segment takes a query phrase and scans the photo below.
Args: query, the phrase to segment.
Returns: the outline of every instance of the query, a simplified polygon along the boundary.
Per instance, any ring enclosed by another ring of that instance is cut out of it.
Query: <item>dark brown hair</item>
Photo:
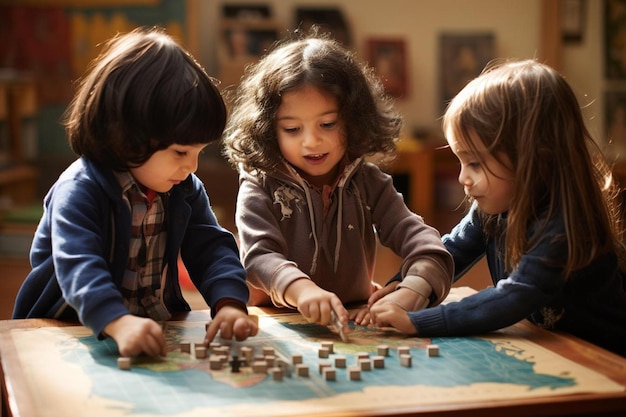
[[[106,43],[102,52],[91,64],[88,72],[81,82],[74,98],[65,114],[65,124],[71,149],[78,155],[87,157],[102,166],[117,170],[122,170],[141,165],[157,151],[168,147],[173,144],[204,144],[220,139],[226,122],[226,109],[222,98],[214,82],[192,56],[161,30],[157,28],[148,29],[138,28],[129,33],[116,36]]]

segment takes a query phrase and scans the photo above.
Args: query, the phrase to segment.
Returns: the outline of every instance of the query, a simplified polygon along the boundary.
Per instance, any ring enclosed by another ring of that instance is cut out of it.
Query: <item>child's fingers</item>
[[[204,341],[204,345],[207,346],[211,343],[217,334],[217,333],[220,329],[220,323],[219,321],[214,319],[210,321],[207,327],[207,329]]]

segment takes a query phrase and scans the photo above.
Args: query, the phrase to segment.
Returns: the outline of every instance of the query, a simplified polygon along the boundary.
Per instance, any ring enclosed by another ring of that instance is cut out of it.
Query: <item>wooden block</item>
[[[389,355],[389,346],[387,345],[379,345],[377,348],[377,353],[379,356],[383,356],[385,357]]]
[[[327,367],[323,369],[323,375],[325,380],[328,381],[336,381],[336,371],[334,368],[330,367]]]
[[[338,368],[346,368],[347,362],[346,357],[344,356],[336,356],[335,359],[335,367]]]
[[[252,362],[253,352],[253,348],[252,348],[248,346],[244,346],[240,348],[240,355],[245,361],[248,364]]]
[[[270,347],[264,347],[262,348],[263,356],[273,356],[275,355],[275,351],[274,348]]]
[[[361,359],[358,361],[358,365],[361,370],[364,371],[370,371],[371,369],[371,362],[369,358],[367,359]]]
[[[186,353],[191,353],[191,342],[187,341],[181,341],[180,344],[180,348],[181,352]]]
[[[377,369],[381,369],[385,368],[385,361],[384,356],[375,356],[372,358],[373,366],[373,367]]]
[[[118,368],[122,370],[130,370],[131,368],[131,358],[129,357],[119,357],[117,360]]]
[[[325,368],[332,367],[331,363],[329,362],[320,362],[318,365],[318,370],[320,374],[323,374],[323,371]]]
[[[299,364],[303,363],[303,355],[301,354],[293,354],[292,357],[292,364],[296,365]]]
[[[272,355],[268,355],[264,357],[264,358],[267,364],[270,368],[274,366],[276,359],[276,357]]]
[[[412,366],[412,358],[410,354],[404,354],[400,355],[400,362],[401,366],[410,367]]]
[[[407,346],[399,346],[397,349],[397,353],[399,358],[400,357],[403,355],[410,354],[410,348]]]
[[[255,373],[263,373],[263,374],[267,373],[267,364],[264,360],[262,361],[257,361],[253,362],[252,367],[252,371]]]
[[[282,381],[283,379],[283,370],[279,367],[272,367],[269,372],[271,375],[274,381]]]
[[[223,361],[221,360],[221,356],[213,354],[209,356],[209,361],[210,369],[213,370],[221,370],[223,367]]]
[[[327,348],[330,354],[334,353],[334,343],[331,341],[323,341],[321,344],[322,348]]]
[[[357,359],[357,363],[359,359],[368,359],[369,357],[369,353],[365,352],[360,352],[356,354]]]
[[[428,357],[435,357],[439,356],[439,349],[438,345],[432,345],[432,344],[427,346],[427,351]]]
[[[329,349],[324,347],[318,349],[318,357],[321,358],[328,358],[330,354]]]
[[[359,368],[357,367],[350,367],[348,370],[348,376],[350,381],[357,381],[361,380],[361,372]]]
[[[194,350],[196,359],[202,359],[206,358],[207,354],[207,350],[205,346],[199,345],[194,345]]]
[[[295,369],[296,367],[296,374],[301,377],[308,377],[309,375],[309,368],[307,365],[301,364],[296,364]]]

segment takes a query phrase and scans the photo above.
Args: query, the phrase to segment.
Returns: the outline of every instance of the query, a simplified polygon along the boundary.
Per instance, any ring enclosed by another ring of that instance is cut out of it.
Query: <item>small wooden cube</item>
[[[410,348],[407,346],[399,346],[397,349],[397,353],[399,358],[400,357],[403,355],[410,354]]]
[[[360,359],[358,362],[358,364],[359,368],[363,371],[370,371],[371,369],[371,363],[370,359]]]
[[[379,356],[383,356],[385,357],[389,355],[389,346],[387,345],[379,345],[377,348],[377,353]]]
[[[181,352],[186,353],[191,353],[191,342],[187,341],[181,341],[180,344],[180,348]]]
[[[403,354],[401,355],[400,356],[400,362],[401,366],[407,367],[411,367],[412,365],[412,358],[410,354]]]
[[[345,356],[336,356],[335,359],[335,367],[338,368],[346,368],[347,362],[347,360]]]
[[[278,367],[272,367],[269,372],[271,375],[274,381],[282,381],[283,379],[283,372],[282,368]]]
[[[439,349],[438,345],[432,345],[432,344],[427,346],[427,351],[428,357],[435,357],[439,356]]]
[[[323,347],[318,349],[318,357],[321,358],[328,358],[330,354],[330,352],[328,348]]]
[[[261,361],[257,361],[253,362],[252,367],[252,371],[255,373],[260,373],[264,374],[267,373],[267,363],[263,360]]]
[[[321,343],[322,348],[327,348],[330,354],[334,353],[334,343],[331,341],[325,341]]]
[[[118,368],[122,370],[130,370],[131,368],[131,358],[129,357],[119,357],[117,360]]]
[[[330,367],[332,367],[331,363],[327,362],[320,362],[318,365],[318,370],[320,374],[323,374],[324,369]]]
[[[373,366],[374,368],[379,369],[385,368],[385,361],[384,356],[375,356],[372,358]]]
[[[361,380],[361,372],[359,368],[355,367],[350,367],[348,370],[348,376],[350,381],[357,381]]]
[[[309,368],[307,365],[301,364],[296,364],[295,369],[296,367],[296,374],[301,377],[308,377],[309,375]]]
[[[327,367],[323,369],[323,375],[325,380],[328,381],[336,381],[336,371],[334,368],[330,367]]]
[[[207,350],[205,346],[199,345],[194,345],[194,350],[196,359],[202,359],[206,358],[207,352]]]
[[[293,354],[292,357],[292,364],[296,365],[299,364],[303,363],[303,355],[301,354]]]

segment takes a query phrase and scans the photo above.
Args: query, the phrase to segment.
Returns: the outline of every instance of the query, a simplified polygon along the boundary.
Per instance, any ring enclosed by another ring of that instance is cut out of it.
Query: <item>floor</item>
[[[0,258],[0,320],[10,319],[14,303],[15,297],[22,282],[30,270],[30,267],[26,259],[20,259]],[[379,282],[383,282],[390,277],[397,271],[399,262],[398,258],[386,248],[381,248],[377,262],[377,273],[375,279]],[[484,260],[474,267],[458,284],[465,286],[469,286],[476,289],[480,289],[489,285],[488,276],[488,272]],[[197,291],[193,289],[183,287],[184,296],[193,309],[204,309],[208,306]]]

